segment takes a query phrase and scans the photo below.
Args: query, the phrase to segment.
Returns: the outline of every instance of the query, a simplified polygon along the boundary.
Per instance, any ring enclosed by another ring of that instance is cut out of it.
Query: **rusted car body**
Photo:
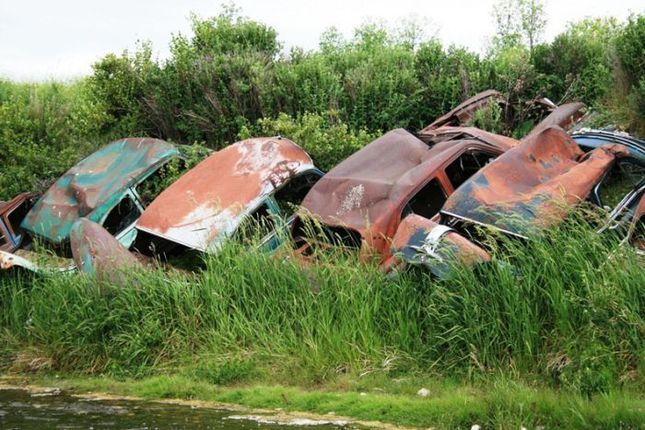
[[[584,115],[584,111],[585,107],[584,103],[578,102],[573,102],[558,106],[547,116],[534,127],[530,132],[528,136],[540,133],[550,127],[557,126],[565,130],[567,130],[579,121]]]
[[[39,195],[38,193],[21,193],[10,200],[6,202],[0,201],[0,251],[11,252],[19,248],[22,243],[24,238],[24,234],[20,226],[22,221],[28,212],[33,206]]]
[[[587,198],[617,160],[629,155],[629,149],[619,144],[605,145],[585,154],[570,136],[559,127],[553,126],[525,138],[519,146],[508,151],[474,175],[448,198],[441,212],[444,216],[496,227],[505,232],[525,237],[531,230],[549,227],[561,220],[571,206]]]
[[[450,111],[438,118],[425,128],[426,131],[446,126],[460,126],[473,119],[476,112],[484,108],[497,104],[504,107],[508,105],[506,98],[499,92],[495,90],[489,89],[473,96],[466,100]]]
[[[392,257],[383,264],[382,268],[388,272],[404,263],[424,267],[437,277],[442,278],[448,278],[455,262],[467,265],[472,265],[491,261],[490,255],[483,249],[462,236],[452,228],[414,214],[410,214],[402,220],[395,235],[392,239],[391,246]]]
[[[434,220],[448,196],[475,172],[518,142],[511,138],[495,139],[480,139],[467,135],[448,138],[429,145],[405,130],[397,129],[387,133],[340,163],[314,185],[303,201],[299,221],[292,231],[297,243],[308,241],[304,226],[306,217],[311,217],[322,224],[330,234],[353,246],[360,246],[363,252],[380,254],[382,264],[388,266],[391,255],[391,242],[406,217],[413,215],[430,220]]]
[[[525,238],[531,233],[558,224],[574,206],[587,199],[605,208],[599,189],[609,186],[608,182],[616,177],[624,182],[625,176],[621,170],[621,165],[643,166],[641,162],[628,147],[609,139],[585,153],[567,133],[558,126],[552,126],[530,134],[516,147],[509,150],[476,173],[449,197],[440,212],[439,224],[417,226],[412,233],[393,240],[392,246],[398,260],[413,264],[422,264],[438,276],[445,277],[454,263],[471,264],[489,261],[487,252],[465,238],[478,236],[473,226],[481,225],[492,227],[510,235]],[[609,221],[598,232],[614,231],[635,247],[638,253],[645,254],[643,219],[645,212],[645,177],[641,174],[636,183],[628,182],[627,193],[609,214]],[[442,251],[437,240],[441,232],[452,234],[451,241],[444,241]],[[618,190],[625,189],[625,184],[620,181]],[[444,250],[450,244],[449,253]]]
[[[85,218],[80,218],[73,225],[70,236],[71,247],[75,265],[80,272],[94,276],[101,281],[106,281],[114,284],[123,285],[129,271],[141,269],[143,266],[140,261],[112,235],[100,225]]]
[[[246,219],[272,226],[267,230],[266,245],[272,247],[277,239],[273,227],[278,227],[283,218],[288,218],[310,188],[322,175],[306,152],[290,140],[280,137],[267,137],[243,140],[213,154],[190,170],[165,190],[149,205],[135,225],[139,235],[135,248],[144,253],[169,253],[194,250],[206,253],[215,253],[225,240],[234,235]]]
[[[48,244],[61,257],[67,257],[71,229],[76,220],[85,217],[102,225],[124,245],[129,246],[136,236],[134,224],[149,202],[142,195],[140,191],[158,179],[154,176],[157,171],[171,160],[180,157],[179,150],[173,145],[162,140],[145,138],[127,138],[109,144],[84,159],[68,171],[49,188],[30,210],[20,225],[21,229],[31,237]],[[37,256],[26,248],[18,255],[0,251],[0,264],[5,268],[20,266],[33,270],[46,267],[32,261]]]

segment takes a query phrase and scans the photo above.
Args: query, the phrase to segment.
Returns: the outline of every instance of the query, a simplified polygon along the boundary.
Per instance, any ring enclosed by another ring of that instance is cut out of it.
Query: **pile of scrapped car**
[[[599,231],[614,230],[644,254],[643,225],[645,210],[645,142],[622,133],[594,130],[567,131],[582,115],[584,105],[578,102],[557,106],[546,99],[535,100],[533,109],[545,118],[521,141],[465,125],[478,110],[496,103],[508,108],[501,94],[491,89],[472,97],[416,134],[400,129],[392,130],[347,158],[326,174],[317,169],[309,155],[295,143],[280,136],[242,140],[210,155],[162,191],[163,170],[174,160],[183,160],[181,148],[157,139],[131,138],[113,142],[76,164],[41,196],[24,192],[8,202],[0,202],[0,268],[19,267],[38,272],[69,272],[78,270],[114,282],[125,269],[195,253],[216,253],[224,242],[250,226],[262,237],[261,248],[274,251],[288,235],[300,254],[307,255],[317,246],[334,244],[354,248],[364,255],[377,255],[384,273],[408,264],[423,266],[436,276],[445,277],[455,260],[469,265],[491,260],[489,253],[475,239],[477,226],[488,226],[509,235],[525,239],[533,231],[551,227],[563,219],[570,208],[586,200],[609,210],[608,222]],[[618,192],[624,196],[620,201],[607,200]]]

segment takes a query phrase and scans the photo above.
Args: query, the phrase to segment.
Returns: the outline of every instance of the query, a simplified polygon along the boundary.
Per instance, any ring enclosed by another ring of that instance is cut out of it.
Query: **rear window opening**
[[[425,218],[430,219],[440,211],[444,204],[447,198],[446,194],[438,180],[435,178],[430,181],[409,201],[404,210],[403,217],[404,217],[410,213],[416,214]]]
[[[20,225],[34,204],[34,199],[28,199],[23,201],[21,205],[17,207],[11,212],[7,215],[7,219],[14,234],[18,235],[22,233],[22,230],[20,229]]]
[[[180,244],[140,230],[138,230],[136,240],[132,247],[133,251],[145,256],[157,258],[158,260],[179,268],[184,268],[188,270],[199,269],[205,268],[205,263],[201,252]]]
[[[636,187],[645,175],[645,167],[628,159],[617,161],[601,181],[594,191],[593,199],[596,204],[602,207],[606,207],[610,209],[614,209],[628,193]]]
[[[125,196],[109,213],[105,219],[103,226],[111,235],[116,235],[136,221],[140,217],[141,212],[133,200],[130,196]]]
[[[231,238],[241,243],[249,243],[255,240],[259,240],[274,232],[276,225],[273,216],[267,204],[263,203],[254,211],[245,217]]]
[[[8,243],[6,238],[5,235],[4,230],[1,226],[0,229],[0,246],[3,246],[7,244]]]
[[[296,249],[302,249],[305,255],[311,255],[317,248],[334,246],[349,249],[357,250],[361,248],[362,240],[360,233],[352,229],[335,226],[321,226],[308,221],[304,221],[299,217],[294,220],[292,231],[292,236],[294,239],[294,245]]]
[[[488,163],[496,157],[485,152],[475,151],[468,151],[452,162],[445,170],[445,172],[454,189],[456,189]]]
[[[310,171],[299,175],[293,178],[286,184],[276,192],[273,196],[279,207],[280,212],[283,216],[287,217],[293,214],[311,188],[321,177],[321,173],[317,171]]]

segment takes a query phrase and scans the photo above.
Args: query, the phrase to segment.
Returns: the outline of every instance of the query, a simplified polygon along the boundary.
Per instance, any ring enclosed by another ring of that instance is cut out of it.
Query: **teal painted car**
[[[174,159],[181,159],[180,150],[174,145],[159,139],[145,138],[126,138],[111,143],[85,158],[69,170],[52,185],[33,206],[19,226],[31,238],[48,245],[58,256],[69,257],[69,242],[72,226],[79,218],[86,218],[101,225],[121,243],[127,247],[133,243],[137,234],[134,225],[147,206],[161,190],[157,185],[160,181],[164,166]],[[4,269],[16,265],[25,266],[24,261],[33,261],[33,254],[26,243],[25,249],[17,250],[15,255],[5,252],[0,252],[0,263]]]

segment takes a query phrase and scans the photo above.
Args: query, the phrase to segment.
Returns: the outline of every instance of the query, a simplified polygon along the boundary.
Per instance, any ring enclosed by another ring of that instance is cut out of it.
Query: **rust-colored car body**
[[[75,265],[80,272],[94,276],[99,280],[110,282],[114,284],[123,285],[126,278],[126,272],[141,269],[143,266],[135,256],[112,235],[99,224],[85,218],[80,218],[73,224],[70,236],[70,244]]]
[[[467,265],[472,265],[491,261],[491,257],[486,251],[457,233],[454,229],[411,213],[402,220],[392,241],[391,245],[392,255],[396,257],[383,264],[387,272],[404,261],[405,263],[425,266],[434,275],[441,278],[449,277],[455,262]]]
[[[554,126],[558,126],[563,129],[567,130],[582,118],[584,114],[585,105],[580,102],[573,102],[558,106],[546,117],[533,128],[527,136],[538,134],[550,127]]]
[[[604,145],[585,154],[570,136],[559,127],[553,126],[531,134],[518,146],[508,151],[476,173],[448,198],[441,212],[444,216],[492,226],[511,234],[525,236],[533,230],[549,227],[561,221],[569,208],[588,197],[595,186],[612,166],[616,160],[629,155],[629,150],[621,144]]]
[[[0,201],[0,251],[11,252],[20,247],[24,236],[20,224],[39,196],[39,193],[33,193],[25,192],[18,195],[6,202]]]
[[[271,194],[299,175],[314,172],[317,178],[322,175],[306,152],[292,141],[281,137],[268,137],[248,139],[235,143],[211,155],[189,171],[159,195],[146,209],[135,226],[138,231],[203,252],[215,252],[223,240],[233,234],[244,218],[267,202],[270,212],[279,212],[279,208],[271,200]]]
[[[387,133],[343,161],[324,176],[310,191],[302,202],[301,218],[311,216],[329,228],[339,227],[359,235],[362,249],[380,254],[384,262],[389,259],[391,252],[390,244],[402,220],[406,216],[413,197],[421,194],[429,186],[439,184],[442,201],[453,192],[455,188],[446,174],[446,168],[468,151],[480,151],[494,158],[510,147],[496,142],[473,138],[440,141],[430,146],[405,130],[397,129]],[[438,213],[443,201],[434,202]],[[518,143],[512,139],[504,138],[502,142]],[[425,218],[432,218],[431,213]],[[294,234],[299,234],[294,228]]]
[[[495,90],[489,89],[473,96],[466,100],[450,111],[438,118],[423,130],[436,129],[445,126],[459,126],[472,119],[478,110],[485,108],[494,104],[503,105],[507,104],[506,98],[499,92]]]

